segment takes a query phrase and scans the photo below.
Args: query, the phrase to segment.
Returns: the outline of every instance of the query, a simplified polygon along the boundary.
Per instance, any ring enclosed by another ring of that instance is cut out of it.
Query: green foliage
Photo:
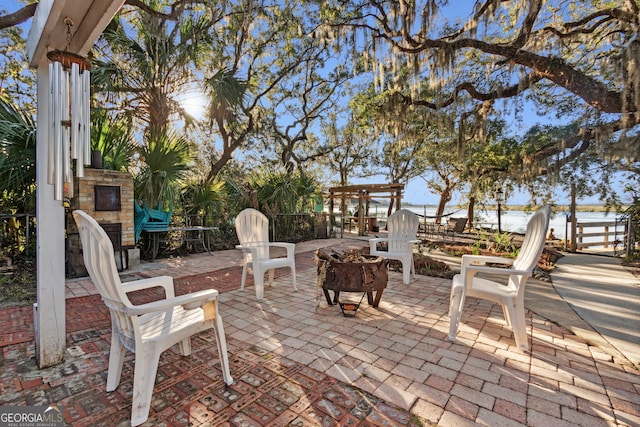
[[[37,290],[34,264],[24,264],[19,266],[9,274],[0,275],[0,306],[19,305],[27,305],[36,302]]]
[[[495,245],[494,250],[495,252],[502,253],[506,252],[508,256],[512,257],[516,257],[518,253],[518,249],[513,243],[513,237],[510,233],[506,232],[501,233],[497,232],[493,236],[493,240]]]
[[[284,171],[281,172],[264,169],[256,172],[249,177],[249,185],[253,193],[258,204],[259,209],[269,216],[273,217],[278,214],[289,213],[309,212],[313,210],[314,197],[317,193],[317,184],[313,179],[306,175],[301,173],[290,174]]]
[[[24,37],[22,28],[18,27],[11,27],[0,29],[0,97],[4,97],[16,105],[19,105],[21,111],[30,116],[35,113],[35,98],[36,94],[35,87],[35,71],[29,67],[26,51],[26,41]],[[0,13],[4,12],[0,6]]]
[[[235,123],[242,107],[246,99],[247,83],[238,77],[234,71],[225,68],[216,72],[212,77],[205,79],[205,86],[208,96],[211,101],[208,113],[209,117],[212,122],[217,121],[221,122]]]
[[[346,185],[354,178],[367,175],[366,167],[371,167],[370,159],[376,155],[376,149],[373,139],[367,136],[362,128],[359,128],[354,118],[350,117],[344,125],[340,125],[340,113],[347,113],[341,110],[329,113],[325,118],[321,119],[321,127],[327,147],[328,154],[318,158],[319,163],[327,166],[330,170],[338,175],[337,181],[338,185]]]
[[[390,90],[379,93],[375,93],[372,86],[358,94],[351,100],[350,105],[354,112],[354,120],[360,127],[359,132],[380,141],[377,155],[372,160],[373,165],[383,168],[384,173],[389,181],[394,183],[405,182],[422,174],[429,165],[427,158],[429,153],[433,151],[435,140],[434,136],[438,134],[436,127],[437,120],[436,115],[424,109],[403,105],[398,105],[395,92]]]
[[[33,118],[5,98],[0,97],[0,154],[0,203],[4,211],[8,210],[14,213],[34,212],[35,208],[36,150],[36,128]]]
[[[148,207],[159,207],[164,210],[172,210],[176,200],[177,190],[180,181],[185,177],[194,159],[192,144],[184,137],[171,133],[160,133],[147,136],[145,145],[139,149],[140,155],[144,165],[139,175],[135,176],[135,191],[136,199],[145,202]]]
[[[216,214],[220,215],[223,210],[223,206],[227,200],[227,196],[224,191],[225,185],[224,181],[211,182],[201,179],[193,179],[187,181],[185,185],[181,188],[180,195],[180,203],[183,210],[186,215],[205,215],[207,216]]]
[[[211,51],[211,37],[209,29],[219,17],[215,8],[204,8],[195,2],[185,5],[175,17],[175,22],[160,14],[152,14],[137,8],[133,12],[125,10],[109,24],[97,45],[99,54],[92,70],[92,81],[97,92],[129,114],[142,120],[148,133],[158,133],[170,128],[172,115],[176,114],[188,121],[193,118],[187,116],[178,99],[193,83],[192,68],[201,65]],[[163,2],[151,2],[150,9],[162,11],[165,6]]]
[[[123,172],[128,170],[133,161],[133,155],[136,150],[136,146],[133,142],[133,128],[131,118],[124,115],[119,115],[114,118],[110,117],[106,110],[93,110],[91,118],[91,149],[100,151],[102,157],[104,169],[114,170]]]
[[[479,255],[481,254],[481,250],[483,246],[483,239],[487,240],[486,239],[486,235],[482,236],[483,235],[479,235],[478,237],[474,242],[472,246],[472,254],[475,255]]]

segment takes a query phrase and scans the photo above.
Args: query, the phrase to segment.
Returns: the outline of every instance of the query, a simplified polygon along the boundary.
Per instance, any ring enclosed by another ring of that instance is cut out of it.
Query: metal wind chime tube
[[[49,115],[48,119],[49,137],[48,172],[48,183],[54,186],[54,199],[59,200],[73,196],[73,160],[75,160],[76,177],[84,177],[84,165],[90,163],[90,85],[89,62],[80,56],[67,52],[55,51],[49,53],[49,59],[54,62],[49,64]]]
[[[83,82],[82,86],[83,100],[82,105],[83,119],[82,124],[84,131],[84,143],[82,146],[82,152],[84,156],[84,164],[89,164],[91,160],[90,142],[91,138],[90,119],[90,74],[88,69],[82,74]]]
[[[55,126],[54,101],[53,103],[55,88],[55,68],[53,63],[49,63],[49,76],[48,83],[49,81],[48,94],[48,113],[47,122],[48,136],[47,140],[49,144],[49,148],[47,158],[47,182],[50,186],[54,184],[55,174],[55,167],[54,152],[51,148],[54,144],[54,140],[56,132],[54,128]]]

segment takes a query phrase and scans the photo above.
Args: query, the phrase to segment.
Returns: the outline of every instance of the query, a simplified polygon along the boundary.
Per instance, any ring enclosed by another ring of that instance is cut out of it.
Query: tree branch
[[[13,13],[6,15],[0,17],[0,29],[16,26],[26,21],[34,16],[38,3],[33,3],[24,7]]]
[[[523,92],[545,77],[541,73],[533,72],[523,77],[518,83],[506,88],[502,88],[489,92],[481,92],[470,82],[464,82],[456,86],[451,95],[444,101],[436,103],[418,99],[412,99],[410,96],[406,96],[399,93],[397,95],[401,97],[402,102],[407,104],[423,106],[435,110],[443,108],[452,104],[461,92],[466,91],[472,97],[477,100],[486,101],[513,97]]]
[[[545,145],[532,154],[523,156],[522,161],[522,165],[529,166],[537,163],[541,163],[558,155],[568,152],[568,154],[555,162],[555,167],[565,165],[576,159],[581,154],[585,152],[596,140],[599,135],[610,135],[618,131],[632,127],[640,123],[640,118],[633,114],[628,114],[620,119],[592,127],[582,127],[575,133],[563,139]]]
[[[125,4],[139,9],[150,15],[168,20],[176,20],[180,15],[186,6],[194,2],[192,0],[179,0],[172,4],[170,13],[164,13],[156,10],[146,4],[141,0],[126,0]],[[19,25],[33,17],[39,3],[37,2],[25,6],[17,11],[6,15],[0,16],[0,29],[2,29]]]

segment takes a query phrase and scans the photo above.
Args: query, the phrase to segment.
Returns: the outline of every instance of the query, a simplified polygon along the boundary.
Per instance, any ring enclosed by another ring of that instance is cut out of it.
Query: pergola
[[[390,183],[386,184],[358,184],[334,187],[328,189],[328,193],[326,196],[329,200],[329,211],[331,215],[334,211],[335,199],[341,200],[341,210],[344,216],[346,215],[345,208],[346,210],[345,200],[358,199],[358,227],[362,236],[365,230],[364,223],[365,219],[369,214],[370,201],[373,197],[380,198],[389,198],[390,202],[390,207],[395,206],[396,211],[401,208],[402,193],[404,189],[404,184],[396,183]]]
[[[34,306],[34,319],[37,363],[42,368],[63,362],[66,348],[65,309],[65,210],[62,202],[54,198],[54,185],[48,182],[48,158],[52,149],[52,143],[46,119],[49,114],[48,100],[50,78],[48,53],[57,50],[81,56],[86,56],[101,33],[122,6],[125,0],[40,0],[30,27],[27,42],[27,51],[31,67],[37,69],[37,116],[36,169],[37,273],[37,302]]]

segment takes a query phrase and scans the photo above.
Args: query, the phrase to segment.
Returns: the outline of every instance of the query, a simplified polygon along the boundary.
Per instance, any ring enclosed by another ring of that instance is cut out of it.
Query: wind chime
[[[54,200],[60,200],[73,196],[73,183],[72,162],[76,159],[75,168],[77,177],[84,177],[84,165],[90,163],[90,63],[87,59],[68,51],[72,36],[71,31],[74,22],[68,16],[64,21],[67,26],[67,51],[54,50],[48,53],[49,64],[48,135],[49,146],[48,155],[48,183],[54,186]]]

